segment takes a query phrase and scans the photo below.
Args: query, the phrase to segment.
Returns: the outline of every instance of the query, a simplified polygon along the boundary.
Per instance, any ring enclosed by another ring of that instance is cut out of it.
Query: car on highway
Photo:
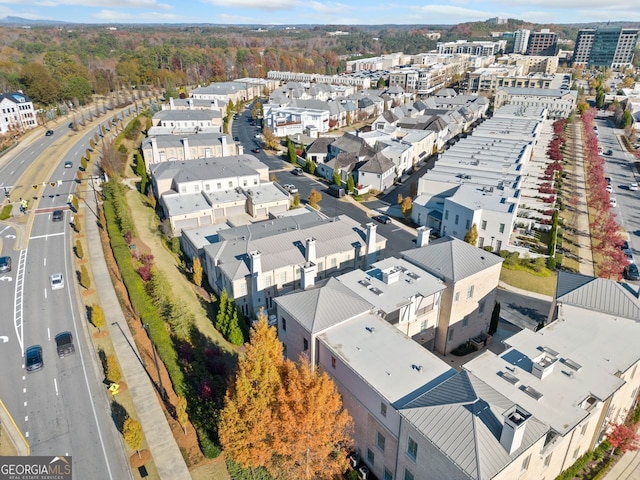
[[[295,194],[298,193],[298,189],[295,185],[291,184],[284,184],[283,187],[286,190],[291,194]]]
[[[300,168],[294,168],[292,171],[293,174],[299,176],[303,175],[303,170]]]
[[[256,148],[252,149],[252,152],[255,153],[260,153],[261,149],[260,151],[260,148]]]
[[[55,273],[50,276],[50,281],[51,289],[54,290],[63,289],[64,287],[64,281],[63,274],[61,273]]]
[[[389,216],[385,215],[377,215],[371,218],[383,224],[387,224],[391,223],[391,219]]]
[[[71,161],[65,161],[64,164],[64,168],[72,168],[73,166],[73,162]]]
[[[639,187],[637,182],[631,182],[628,187],[630,191],[638,191]]]
[[[7,256],[2,256],[4,257],[0,257],[0,272],[10,272],[11,270],[12,261],[11,257]]]
[[[54,133],[54,131],[52,130],[47,130],[45,134],[47,136],[52,136]]]
[[[41,370],[43,367],[42,346],[38,345],[34,345],[27,348],[25,352],[25,366],[27,373],[32,373]]]
[[[631,263],[625,267],[623,273],[624,278],[628,280],[636,281],[640,280],[640,273],[636,264],[635,263]]]
[[[75,348],[73,342],[73,337],[70,331],[65,331],[67,332],[62,332],[56,335],[55,338],[57,353],[60,358],[64,358],[64,357],[75,353]]]
[[[610,206],[614,208],[618,207],[617,206],[617,199],[615,197],[611,197],[610,200]]]
[[[63,219],[64,214],[62,210],[54,210],[52,214],[52,221],[55,222],[62,221]]]

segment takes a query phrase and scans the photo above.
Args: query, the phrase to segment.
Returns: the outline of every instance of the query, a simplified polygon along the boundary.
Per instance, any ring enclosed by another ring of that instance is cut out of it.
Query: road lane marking
[[[46,266],[46,258],[45,256],[43,260],[44,266]]]
[[[24,347],[23,312],[23,302],[24,280],[28,248],[20,251],[18,267],[16,274],[16,279],[14,299],[14,327],[17,339],[23,356],[24,356]]]
[[[24,407],[28,406],[27,405],[27,401],[24,402]]]
[[[47,331],[48,341],[52,340],[51,339],[50,334],[50,329],[51,328],[47,327]]]
[[[54,380],[54,385],[56,393],[56,396],[60,395],[59,394],[57,383],[57,382],[56,378],[52,379]]]
[[[46,300],[47,297],[47,290],[45,287],[44,292],[44,296]]]
[[[63,235],[66,233],[64,232],[60,232],[59,233],[49,234],[36,236],[32,236],[28,239],[32,240],[35,239],[45,238]]]

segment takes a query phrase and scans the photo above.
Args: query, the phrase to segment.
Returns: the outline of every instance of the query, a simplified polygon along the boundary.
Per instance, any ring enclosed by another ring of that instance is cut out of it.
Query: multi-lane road
[[[20,229],[0,224],[1,255],[10,255],[13,260],[12,271],[0,275],[0,371],[4,380],[0,384],[0,396],[30,446],[32,455],[72,455],[74,478],[128,479],[131,475],[120,435],[113,423],[103,374],[89,336],[86,315],[78,296],[76,276],[71,259],[71,212],[68,207],[68,195],[87,186],[75,182],[77,168],[91,138],[98,127],[90,128],[83,134],[72,133],[66,124],[57,128],[52,136],[42,135],[4,159],[0,174],[0,187],[9,186],[28,193],[30,221],[18,221]],[[44,366],[40,371],[26,374],[23,353],[30,344],[42,346]],[[74,336],[75,354],[61,358],[57,355],[54,338],[56,334],[68,330]],[[46,173],[43,186],[25,188],[24,181],[32,182],[33,173],[28,170],[37,161],[37,169]],[[53,290],[50,283],[50,274],[63,273],[64,288]],[[64,209],[63,221],[53,222],[51,212],[56,209]],[[67,152],[61,156],[42,157],[51,150]],[[64,161],[73,161],[73,168],[64,168]]]

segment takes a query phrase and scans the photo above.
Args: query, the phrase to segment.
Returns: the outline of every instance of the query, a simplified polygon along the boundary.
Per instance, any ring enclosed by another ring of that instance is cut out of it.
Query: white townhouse
[[[148,137],[141,143],[141,151],[148,171],[151,165],[169,161],[179,161],[206,158],[213,158],[234,156],[243,154],[242,147],[234,142],[230,135],[219,133],[200,133],[196,135],[159,135]]]
[[[19,92],[5,93],[0,94],[0,134],[7,133],[13,131],[17,132],[34,128],[38,126],[35,112],[32,101],[29,97],[18,91]]]

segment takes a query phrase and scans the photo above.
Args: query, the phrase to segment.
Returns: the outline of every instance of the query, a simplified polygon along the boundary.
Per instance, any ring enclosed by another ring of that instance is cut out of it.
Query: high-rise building
[[[524,54],[527,50],[530,34],[530,30],[526,29],[517,30],[514,35],[514,42],[513,53],[517,53]]]
[[[596,29],[581,29],[578,33],[574,50],[573,61],[573,65],[577,66],[582,65],[590,67],[601,67],[614,68],[625,67],[631,64],[635,47],[638,41],[639,29],[615,27],[604,27]]]
[[[557,32],[552,32],[548,29],[542,29],[539,31],[530,33],[526,53],[527,55],[550,56],[556,55],[557,51]]]

